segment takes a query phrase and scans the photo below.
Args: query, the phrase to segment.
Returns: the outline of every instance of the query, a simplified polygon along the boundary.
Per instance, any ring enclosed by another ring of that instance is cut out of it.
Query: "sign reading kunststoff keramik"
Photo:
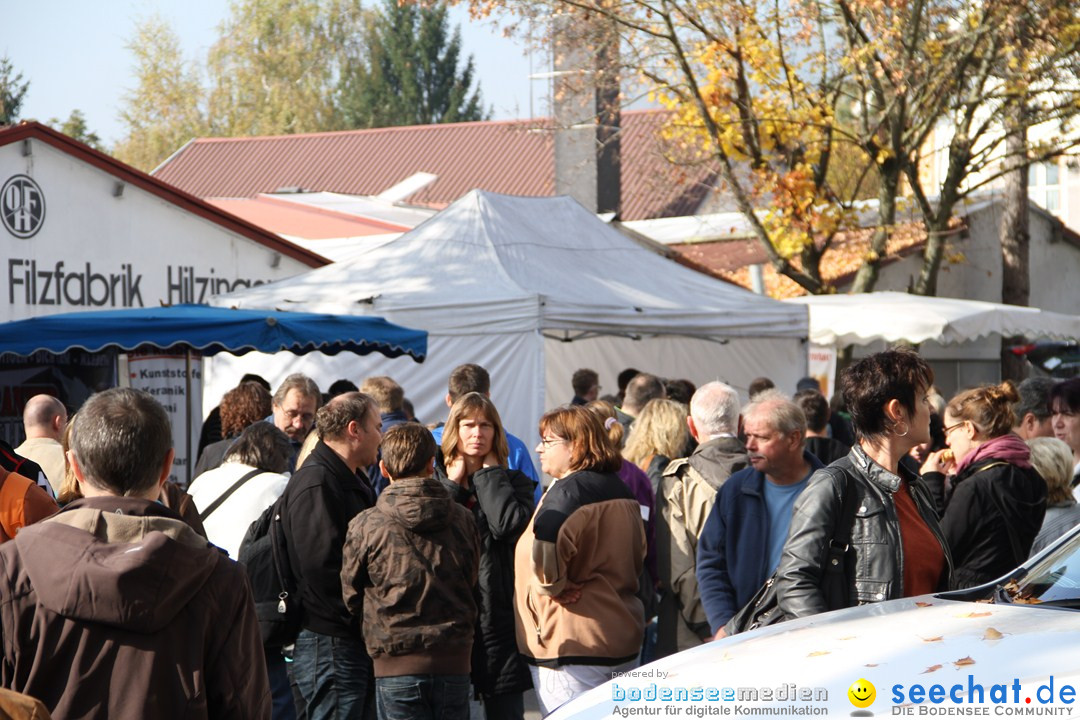
[[[32,124],[0,131],[0,322],[63,312],[208,302],[209,297],[288,277],[324,264],[318,258],[175,191],[107,158],[89,152],[44,128]]]

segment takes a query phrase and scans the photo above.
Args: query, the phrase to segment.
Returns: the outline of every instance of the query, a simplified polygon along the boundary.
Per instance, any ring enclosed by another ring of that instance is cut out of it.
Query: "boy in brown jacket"
[[[436,447],[430,432],[418,423],[406,423],[390,429],[382,439],[380,470],[392,483],[379,497],[376,506],[357,515],[349,524],[341,574],[344,601],[352,615],[361,617],[366,647],[373,661],[376,684],[376,705],[380,720],[410,720],[417,717],[468,718],[470,657],[477,611],[474,595],[480,554],[479,536],[472,515],[452,500],[446,490],[432,476]]]

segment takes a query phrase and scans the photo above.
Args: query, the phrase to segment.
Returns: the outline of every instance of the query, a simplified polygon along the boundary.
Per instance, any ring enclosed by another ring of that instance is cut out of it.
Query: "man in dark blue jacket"
[[[721,488],[698,544],[697,575],[702,602],[715,639],[725,636],[724,626],[737,611],[746,604],[776,568],[786,538],[795,499],[807,485],[810,475],[823,465],[803,448],[807,422],[803,411],[779,391],[767,391],[758,395],[743,411],[746,445],[751,466],[732,475]]]

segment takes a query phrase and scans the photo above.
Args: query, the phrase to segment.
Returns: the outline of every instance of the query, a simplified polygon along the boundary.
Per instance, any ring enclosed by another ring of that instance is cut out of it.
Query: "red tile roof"
[[[277,198],[261,195],[254,198],[206,198],[208,203],[261,227],[276,233],[310,239],[323,239],[365,236],[407,232],[411,227],[369,218],[364,218],[323,208],[281,200]]]
[[[153,172],[154,176],[200,197],[250,197],[288,187],[361,195],[376,195],[418,172],[434,173],[439,178],[405,199],[409,203],[442,208],[473,189],[525,196],[549,196],[555,193],[552,121],[543,119],[434,125],[267,137],[201,138],[191,141]],[[660,110],[622,112],[622,218],[629,220],[693,214],[709,191],[715,173],[703,166],[677,166],[666,160],[663,140],[657,135],[668,114]]]
[[[764,264],[765,294],[780,299],[806,295],[806,291],[791,279],[776,272],[757,239],[739,238],[730,240],[670,245],[685,258],[687,264],[711,275],[752,290],[749,265]],[[823,256],[820,267],[822,278],[826,283],[839,287],[850,283],[869,249],[873,228],[839,233]],[[887,242],[883,263],[889,263],[923,249],[926,239],[925,227],[920,223],[908,223],[897,226]],[[798,267],[799,262],[797,257],[793,262]]]
[[[26,121],[17,125],[4,128],[0,126],[0,146],[28,139],[43,142],[81,161],[98,168],[131,185],[137,187],[187,211],[201,217],[313,268],[329,264],[328,259],[285,240],[275,234],[209,204],[201,199],[171,185],[161,179],[149,175],[71,138],[43,124],[32,121]]]

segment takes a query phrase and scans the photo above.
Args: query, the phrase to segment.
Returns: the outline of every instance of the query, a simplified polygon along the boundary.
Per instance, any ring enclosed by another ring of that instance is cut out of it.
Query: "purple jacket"
[[[623,458],[622,465],[617,474],[629,488],[643,509],[642,515],[645,519],[647,544],[646,567],[651,577],[654,581],[658,578],[656,549],[655,544],[655,499],[649,477],[642,470],[632,463]]]

